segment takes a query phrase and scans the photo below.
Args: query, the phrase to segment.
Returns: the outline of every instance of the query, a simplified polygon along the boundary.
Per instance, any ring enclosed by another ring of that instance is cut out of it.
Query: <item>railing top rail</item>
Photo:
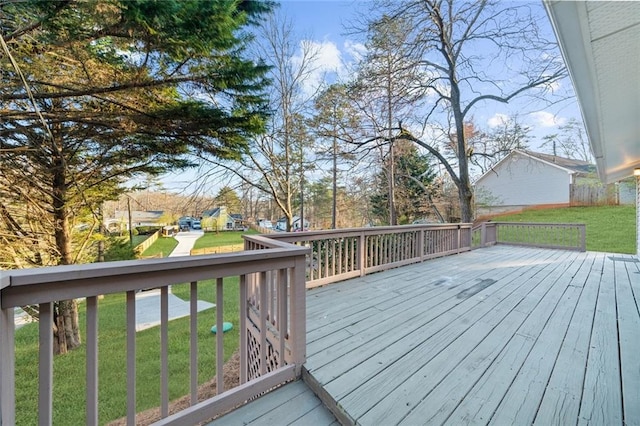
[[[572,227],[582,227],[586,224],[572,223],[562,223],[540,222],[501,222],[495,221],[497,222],[487,222],[489,223],[499,225],[525,225],[529,226],[530,225],[549,226]]]
[[[342,237],[346,237],[360,235],[373,235],[383,233],[400,233],[412,230],[448,229],[471,228],[472,223],[453,223],[449,224],[416,224],[396,226],[383,226],[352,228],[344,228],[325,230],[297,232],[281,232],[269,234],[268,238],[274,240],[290,239],[301,240],[306,240],[318,237],[325,237],[333,235]]]
[[[3,274],[3,285],[8,281],[9,285],[3,288],[2,308],[6,308],[24,305],[143,289],[199,280],[232,276],[264,271],[292,266],[296,257],[305,256],[310,249],[289,245],[286,247],[230,253],[158,259],[123,261],[77,265],[73,265],[6,271]]]
[[[0,290],[10,285],[10,279],[8,274],[5,273],[7,272],[0,271]]]
[[[284,241],[279,241],[271,237],[276,234],[269,234],[267,235],[243,235],[242,238],[248,241],[252,241],[260,244],[271,249],[280,248],[286,248],[288,249],[293,246],[288,242]],[[292,234],[299,234],[297,233],[286,233],[287,235]],[[293,247],[299,247],[298,245]],[[310,250],[305,248],[304,250]]]

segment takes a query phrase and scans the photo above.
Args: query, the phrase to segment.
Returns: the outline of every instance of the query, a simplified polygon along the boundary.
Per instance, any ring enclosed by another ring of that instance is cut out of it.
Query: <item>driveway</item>
[[[179,243],[168,257],[186,256],[190,256],[190,251],[193,247],[197,239],[204,235],[204,231],[200,230],[192,230],[188,231],[182,231],[176,234],[174,237]]]

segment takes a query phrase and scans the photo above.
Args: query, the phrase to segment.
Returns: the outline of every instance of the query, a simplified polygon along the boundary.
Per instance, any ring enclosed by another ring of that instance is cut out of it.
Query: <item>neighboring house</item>
[[[164,211],[139,211],[133,210],[131,213],[131,223],[134,228],[138,226],[159,226],[166,225],[163,220]],[[105,227],[111,232],[120,231],[129,229],[129,214],[127,210],[119,211],[121,210],[116,210],[114,214],[114,218],[112,218],[105,220]]]
[[[246,225],[245,220],[244,220],[242,215],[237,213],[234,213],[230,214],[226,223],[227,229],[230,230],[242,230],[244,229]]]
[[[287,218],[282,216],[276,223],[275,229],[282,231],[287,231]],[[296,216],[293,216],[292,221],[292,231],[300,231],[300,217]],[[308,221],[304,219],[304,230],[308,230],[310,225]]]
[[[514,150],[486,173],[477,180],[475,185],[476,203],[491,212],[512,210],[535,205],[569,205],[571,198],[571,185],[594,180],[595,166],[587,162],[524,150]]]
[[[201,224],[202,228],[206,230],[214,230],[219,231],[228,229],[229,223],[233,224],[233,220],[227,212],[227,208],[225,206],[221,206],[210,210],[206,210],[202,213]]]

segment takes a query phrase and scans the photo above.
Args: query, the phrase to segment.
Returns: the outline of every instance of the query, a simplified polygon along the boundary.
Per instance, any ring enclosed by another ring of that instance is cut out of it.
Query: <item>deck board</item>
[[[465,300],[462,304],[456,306],[442,317],[431,323],[426,327],[419,328],[417,335],[408,335],[403,341],[382,350],[380,355],[355,368],[357,374],[364,367],[373,368],[376,375],[369,375],[367,382],[363,385],[365,390],[362,394],[373,392],[383,384],[403,380],[412,373],[403,364],[417,365],[431,354],[434,355],[460,336],[465,332],[473,334],[474,330],[468,331],[478,321],[484,316],[495,310],[498,303],[507,303],[512,302],[514,307],[517,300],[517,296],[501,298],[497,297],[487,297],[482,301],[482,295],[477,298]],[[383,370],[377,367],[389,356],[389,352],[396,353],[393,364]],[[338,390],[352,380],[346,376],[337,383],[329,383],[328,389],[334,388]],[[363,397],[357,394],[348,395],[344,402]],[[500,290],[499,286],[494,285],[487,292]],[[526,282],[525,277],[521,275],[517,277]],[[412,342],[420,342],[414,349]],[[516,292],[520,286],[510,289]]]
[[[622,420],[622,409],[617,322],[617,310],[615,292],[614,262],[605,259],[603,266],[595,312],[589,351],[588,355],[585,380],[580,411],[577,425],[590,424],[620,424]]]
[[[208,424],[210,426],[244,425],[259,426],[285,425],[312,426],[327,426],[335,424],[335,418],[302,380],[287,384],[219,418]]]
[[[584,253],[499,245],[382,272],[311,290],[307,294],[307,360],[303,376],[307,383],[297,382],[283,387],[220,419],[222,424],[262,424],[333,425],[339,422],[366,425],[457,425],[518,424],[559,425],[573,424],[640,425],[640,263],[636,256],[590,252]]]
[[[521,365],[530,357],[542,363],[552,362],[543,346],[554,346],[554,340],[561,340],[563,336],[555,331],[563,328],[563,324],[569,322],[579,290],[574,287],[569,287],[557,298],[558,294],[548,292],[507,343],[502,336],[494,336],[494,340],[483,340],[483,345],[503,346],[497,357],[482,359],[473,363],[473,357],[467,359],[430,394],[431,407],[437,407],[425,411],[427,399],[421,403],[422,410],[415,410],[404,420],[410,423],[418,415],[430,423],[436,424],[452,420],[452,414],[463,400],[476,405],[469,408],[473,412],[484,411],[485,415],[476,420],[480,421],[489,419],[488,412],[500,402],[501,398],[511,386],[516,376],[525,373],[522,369],[518,372],[508,367],[514,365]],[[530,382],[539,379],[536,375],[538,371],[532,364],[526,372]],[[470,353],[477,358],[477,349]],[[535,353],[542,347],[542,353]],[[463,420],[458,418],[455,422]]]
[[[637,262],[617,262],[614,266],[615,270],[616,296],[618,307],[619,340],[620,350],[620,359],[622,383],[622,390],[624,394],[623,405],[623,416],[627,424],[632,424],[631,419],[636,419],[640,424],[640,313],[638,309],[638,305],[640,294],[634,292],[630,282],[633,276],[638,277]]]
[[[602,269],[603,255],[597,256],[593,253],[586,258],[586,263],[579,276],[577,276],[572,285],[578,285],[582,282],[583,290],[567,330],[565,337],[535,419],[534,423],[541,426],[553,424],[562,424],[575,423],[578,416],[580,402],[584,380],[584,369],[571,368],[575,365],[586,365],[587,356],[593,320],[593,308],[596,302],[599,283],[599,275],[598,271]]]
[[[640,265],[633,256],[496,246],[397,269],[324,287],[308,292],[308,322],[319,321],[309,332],[307,372],[347,420],[364,425],[391,424],[558,424],[624,424],[640,424],[640,309]]]

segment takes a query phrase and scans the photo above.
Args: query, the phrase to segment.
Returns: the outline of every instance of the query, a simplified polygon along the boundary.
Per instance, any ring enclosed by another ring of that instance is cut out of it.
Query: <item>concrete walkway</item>
[[[160,289],[150,291],[140,292],[136,295],[136,331],[139,331],[156,326],[160,324]],[[180,232],[174,236],[179,243],[167,257],[189,256],[192,249],[197,239],[204,235],[204,231],[193,230],[192,231]],[[169,320],[185,317],[189,315],[189,302],[181,299],[171,293],[171,287],[169,287],[168,304],[169,312]],[[215,307],[215,304],[200,300],[196,302],[198,312]]]

